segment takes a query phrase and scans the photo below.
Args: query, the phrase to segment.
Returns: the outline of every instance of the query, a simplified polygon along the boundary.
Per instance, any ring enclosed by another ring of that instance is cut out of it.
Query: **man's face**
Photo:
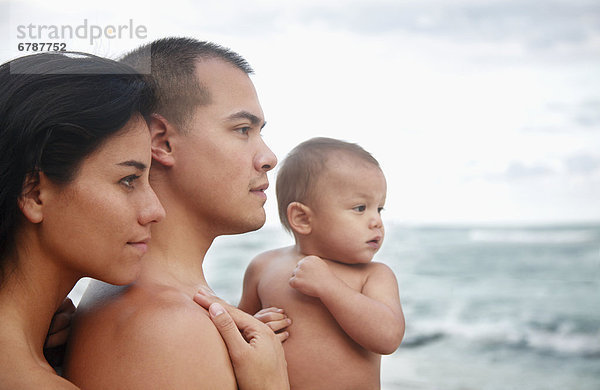
[[[215,59],[198,62],[197,73],[201,84],[207,88],[210,94],[210,102],[197,108],[184,134],[177,138],[174,170],[177,192],[201,225],[215,235],[242,233],[260,228],[265,223],[265,213],[263,208],[266,198],[264,191],[268,185],[267,174],[277,163],[276,157],[263,141],[260,132],[265,123],[263,114],[254,86],[246,73],[223,61]]]

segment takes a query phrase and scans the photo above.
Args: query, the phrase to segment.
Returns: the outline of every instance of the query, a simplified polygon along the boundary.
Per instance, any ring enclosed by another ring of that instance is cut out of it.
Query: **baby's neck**
[[[299,258],[307,256],[317,256],[323,260],[341,264],[346,264],[343,260],[326,257],[318,251],[314,249],[314,247],[306,244],[302,245],[297,241],[294,247],[295,252],[297,253]]]

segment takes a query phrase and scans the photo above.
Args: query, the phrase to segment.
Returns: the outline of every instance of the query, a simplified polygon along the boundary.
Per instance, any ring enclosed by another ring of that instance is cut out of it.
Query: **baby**
[[[278,173],[276,187],[280,219],[286,229],[294,235],[295,245],[262,253],[252,260],[245,274],[243,292],[239,307],[250,314],[265,308],[276,307],[284,309],[293,322],[288,328],[290,336],[284,344],[290,382],[292,390],[343,389],[380,389],[380,354],[391,354],[399,347],[404,334],[405,325],[395,275],[386,265],[370,261],[383,243],[384,231],[381,214],[386,198],[386,181],[378,162],[358,145],[327,138],[314,138],[299,145],[287,156]]]

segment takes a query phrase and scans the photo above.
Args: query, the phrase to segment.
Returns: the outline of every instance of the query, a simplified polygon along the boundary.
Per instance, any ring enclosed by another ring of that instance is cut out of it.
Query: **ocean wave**
[[[599,238],[597,231],[589,229],[555,230],[534,229],[528,230],[524,229],[520,230],[514,229],[475,229],[469,231],[469,240],[475,242],[500,243],[516,243],[549,244],[570,244],[583,243],[597,241]]]
[[[564,356],[600,359],[600,329],[594,332],[584,333],[576,331],[568,324],[562,324],[553,330],[541,329],[536,326],[531,326],[509,322],[470,323],[451,321],[438,321],[434,323],[416,323],[411,328],[419,330],[413,332],[407,329],[407,335],[400,348],[419,348],[442,340],[461,339],[486,348],[499,348],[504,347],[522,349],[544,354],[549,353]]]

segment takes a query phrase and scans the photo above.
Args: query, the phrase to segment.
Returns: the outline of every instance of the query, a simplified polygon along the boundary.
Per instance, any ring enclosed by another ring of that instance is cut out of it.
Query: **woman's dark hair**
[[[119,131],[136,114],[149,115],[152,109],[151,92],[141,76],[128,66],[111,60],[81,53],[42,53],[16,59],[0,66],[0,284],[7,256],[14,248],[14,237],[19,219],[18,199],[24,190],[25,182],[37,178],[40,171],[55,183],[66,184],[74,178],[83,159],[98,148],[105,140]]]

